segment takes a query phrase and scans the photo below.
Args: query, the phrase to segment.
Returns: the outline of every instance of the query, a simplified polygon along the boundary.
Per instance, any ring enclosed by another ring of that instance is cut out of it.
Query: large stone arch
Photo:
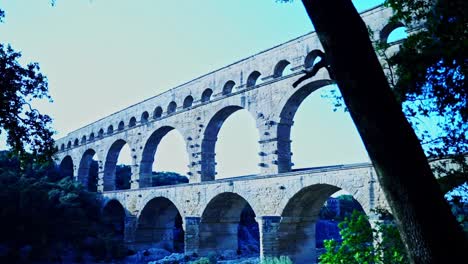
[[[181,131],[174,127],[169,125],[160,127],[150,134],[150,136],[143,142],[145,142],[142,153],[139,168],[139,184],[140,188],[145,187],[151,187],[151,182],[152,170],[153,164],[155,160],[154,158],[158,147],[161,141],[168,133],[172,131],[176,131],[184,140],[186,154],[188,157],[187,147],[187,143],[186,139]]]
[[[328,184],[315,184],[302,188],[292,196],[288,201],[281,213],[281,219],[278,230],[278,254],[288,256],[296,263],[315,263],[317,257],[315,252],[316,244],[316,223],[321,209],[327,199],[334,193],[343,189],[337,186]],[[357,200],[360,197],[353,197]]]
[[[374,197],[377,201],[371,201],[372,197],[370,197],[372,192],[375,192],[373,196],[381,196],[379,187],[375,191],[372,183],[376,180],[371,177],[352,177],[346,178],[341,176],[337,177],[330,174],[319,178],[318,180],[307,182],[299,186],[290,186],[289,190],[279,203],[276,209],[277,215],[282,215],[289,210],[288,207],[294,199],[306,193],[315,193],[309,191],[321,190],[322,192],[314,192],[318,195],[326,197],[321,204],[332,194],[337,191],[342,190],[352,195],[362,207],[364,211],[368,215],[373,215],[371,210],[377,207],[386,207],[386,203],[381,203],[380,197]],[[369,181],[362,186],[356,187],[354,181]],[[326,196],[327,192],[331,192],[330,195]],[[322,193],[326,190],[326,193]]]
[[[169,200],[178,210],[183,218],[186,216],[186,207],[184,207],[184,202],[177,199],[176,190],[171,190],[171,192],[151,192],[138,199],[138,204],[137,202],[135,216],[138,218],[140,218],[142,212],[144,207],[152,200],[156,198],[163,198]]]
[[[90,171],[92,163],[93,157],[96,153],[97,152],[93,149],[87,149],[83,154],[80,161],[77,178],[79,182],[81,182],[85,188],[86,188],[90,191],[97,191],[98,176],[97,176],[99,169],[96,173],[96,179],[90,179]]]
[[[104,191],[111,191],[116,189],[116,181],[115,177],[116,167],[118,159],[120,152],[124,145],[128,144],[131,150],[132,148],[129,142],[123,139],[116,139],[110,146],[107,152],[106,158],[104,164],[104,169],[103,186]]]
[[[251,115],[251,112],[244,108],[238,105],[228,105],[214,111],[214,113],[209,120],[208,124],[207,124],[203,133],[203,137],[201,147],[201,181],[210,181],[215,179],[216,174],[215,148],[218,134],[225,121],[234,113],[240,110],[247,110]],[[252,114],[252,117],[257,125],[257,121]]]
[[[170,199],[158,195],[147,202],[139,213],[137,227],[135,233],[135,238],[134,247],[137,248],[159,247],[174,252],[183,252],[184,246],[184,240],[183,219],[179,209]]]
[[[278,145],[277,143],[278,161],[278,172],[281,173],[290,171],[292,166],[291,159],[291,130],[295,113],[305,98],[315,91],[323,87],[333,83],[331,80],[324,79],[320,80],[316,80],[308,83],[296,89],[291,89],[289,94],[285,95],[283,100],[279,104],[277,110],[279,122],[277,125],[277,132],[276,130]]]
[[[228,250],[239,252],[240,248],[238,241],[239,226],[241,219],[241,215],[247,210],[253,212],[255,218],[256,212],[245,198],[236,193],[230,192],[223,192],[213,197],[205,207],[201,216],[199,232],[199,254],[206,255],[213,252],[219,253]]]
[[[70,155],[66,155],[61,161],[59,165],[59,172],[62,177],[73,177],[74,167],[74,165],[72,157]]]

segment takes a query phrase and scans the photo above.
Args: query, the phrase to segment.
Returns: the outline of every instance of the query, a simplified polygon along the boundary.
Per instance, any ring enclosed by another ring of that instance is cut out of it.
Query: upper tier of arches
[[[287,44],[282,48],[275,48],[267,52],[273,54],[274,60],[260,60],[255,64],[247,64],[237,77],[233,79],[234,69],[239,73],[237,64],[222,71],[227,74],[217,76],[216,80],[205,81],[203,78],[194,83],[199,88],[185,89],[184,85],[160,96],[158,100],[150,99],[132,107],[132,112],[125,110],[95,123],[87,129],[79,130],[87,133],[80,134],[73,132],[71,137],[59,141],[61,150],[56,157],[60,159],[66,155],[72,155],[74,164],[78,165],[86,149],[95,149],[98,156],[108,157],[112,145],[118,140],[122,140],[129,144],[131,151],[133,188],[145,186],[143,178],[154,159],[149,158],[150,149],[147,145],[150,140],[160,141],[164,135],[163,131],[168,128],[174,129],[179,132],[185,141],[187,154],[189,158],[188,174],[192,182],[214,179],[216,162],[214,148],[219,130],[228,116],[239,109],[245,109],[252,115],[258,130],[260,150],[258,154],[260,161],[258,165],[261,174],[281,173],[290,171],[292,164],[291,160],[290,131],[295,113],[303,99],[316,90],[331,83],[325,70],[320,70],[317,76],[296,88],[290,85],[298,79],[302,69],[309,68],[316,64],[321,50],[309,49],[310,36],[306,36]],[[109,175],[106,171],[108,159],[103,157],[99,169],[104,176]],[[157,131],[162,134],[149,139]],[[114,190],[109,185],[105,190]],[[100,185],[106,185],[105,181]]]
[[[77,147],[124,130],[169,116],[179,113],[221,98],[233,95],[239,92],[261,86],[266,83],[274,82],[283,77],[300,73],[302,69],[310,68],[316,61],[319,50],[318,39],[316,33],[311,33],[298,38],[224,68],[201,77],[159,96],[160,100],[147,100],[138,105],[133,106],[123,111],[133,113],[125,120],[117,120],[113,116],[106,118],[87,128],[81,129],[80,133],[73,133],[73,136],[59,140],[58,149],[62,151]],[[361,14],[364,20],[373,31],[375,40],[385,42],[392,31],[404,25],[400,22],[389,22],[392,15],[391,10],[382,6],[378,6]],[[107,134],[97,132],[111,127],[119,129],[107,129]],[[100,137],[91,137],[91,133],[100,134]],[[202,87],[197,88],[198,82]],[[286,70],[290,66],[290,71]],[[85,140],[75,140],[86,138]]]

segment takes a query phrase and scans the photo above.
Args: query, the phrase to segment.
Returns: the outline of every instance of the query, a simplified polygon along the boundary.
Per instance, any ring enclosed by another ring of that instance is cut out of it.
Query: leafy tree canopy
[[[22,54],[15,51],[10,45],[0,44],[0,133],[6,133],[7,144],[12,148],[13,153],[22,157],[26,157],[26,152],[31,152],[34,156],[27,156],[40,160],[50,160],[55,149],[52,137],[53,132],[50,127],[52,120],[48,115],[41,114],[38,110],[32,107],[31,102],[35,99],[39,99],[43,98],[51,100],[48,91],[48,87],[47,78],[40,71],[39,63],[31,63],[26,66],[21,65],[18,61]],[[4,12],[0,8],[0,22],[3,22]]]
[[[407,258],[405,249],[395,225],[391,222],[380,222],[374,229],[370,225],[367,217],[363,212],[354,211],[351,216],[345,218],[345,220],[339,224],[340,234],[342,237],[342,241],[328,240],[324,242],[325,246],[326,252],[319,257],[320,263],[329,264],[343,263],[350,264],[358,264],[365,263],[369,264],[380,263],[402,263],[400,264],[409,263]],[[376,243],[373,241],[379,241]]]
[[[466,76],[468,72],[468,33],[466,25],[468,24],[468,2],[463,0],[438,0],[434,1],[420,0],[387,0],[386,5],[390,6],[395,12],[393,23],[401,22],[413,30],[402,44],[398,52],[390,58],[389,63],[393,66],[398,77],[393,84],[395,93],[401,102],[407,102],[403,105],[405,113],[416,128],[422,143],[431,145],[425,148],[430,156],[438,157],[456,154],[466,154],[468,150],[468,93]],[[430,119],[438,128],[437,133],[421,125],[421,117]],[[465,163],[464,157],[460,162]]]

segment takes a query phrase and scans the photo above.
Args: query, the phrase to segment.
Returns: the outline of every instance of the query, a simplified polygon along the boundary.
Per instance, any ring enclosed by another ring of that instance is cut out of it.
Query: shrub
[[[283,256],[278,257],[280,258],[266,258],[261,261],[261,264],[293,264],[293,263],[289,257]]]
[[[191,262],[191,264],[214,264],[212,263],[211,263],[209,259],[205,257],[203,257],[195,261]]]
[[[377,224],[377,229],[372,229],[368,222],[367,216],[363,212],[354,211],[350,217],[346,217],[344,221],[339,224],[340,234],[342,238],[342,242],[331,240],[324,241],[326,252],[319,257],[320,263],[328,263],[332,264],[337,263],[357,264],[366,263],[370,264],[381,263],[385,263],[404,264],[409,263],[405,249],[395,225],[392,221],[387,220]],[[376,238],[380,233],[381,239]],[[375,245],[373,241],[378,241]]]

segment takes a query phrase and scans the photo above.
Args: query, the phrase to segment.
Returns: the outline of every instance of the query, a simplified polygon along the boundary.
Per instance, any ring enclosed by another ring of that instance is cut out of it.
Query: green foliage
[[[154,172],[153,170],[152,174],[151,183],[152,187],[171,185],[174,185],[184,183],[188,183],[188,178],[179,174],[175,172]],[[116,188],[119,190],[130,189],[131,169],[130,165],[116,165]],[[91,179],[96,177],[89,176]]]
[[[125,252],[122,246],[112,240],[113,234],[100,219],[100,201],[98,196],[94,193],[86,191],[79,183],[68,177],[64,178],[60,177],[53,164],[28,163],[27,166],[22,166],[18,158],[12,157],[10,153],[0,152],[0,161],[0,216],[3,222],[0,226],[0,244],[3,249],[0,262],[5,263],[15,262],[19,260],[28,261],[60,261],[66,258],[71,258],[75,261],[79,261],[85,254],[92,255],[97,259],[112,258]]]
[[[405,247],[401,239],[400,235],[396,226],[393,222],[385,222],[377,224],[377,230],[373,232],[379,232],[381,240],[377,240],[377,246],[376,250],[378,259],[375,263],[409,263],[408,258]]]
[[[326,252],[319,257],[321,263],[335,263],[358,264],[365,263],[369,264],[380,263],[409,263],[407,258],[405,249],[395,225],[389,222],[384,222],[377,224],[376,230],[370,227],[367,216],[362,212],[354,211],[350,217],[346,217],[344,221],[339,224],[340,234],[342,238],[342,243],[331,239],[324,242]],[[378,241],[375,245],[373,242]]]
[[[31,102],[36,99],[47,99],[51,101],[48,91],[48,85],[47,78],[40,73],[40,68],[38,63],[31,63],[25,66],[21,65],[19,61],[21,53],[17,52],[9,45],[0,44],[0,133],[6,133],[7,144],[12,148],[11,150],[15,155],[19,157],[21,162],[31,162],[23,159],[32,159],[38,161],[51,161],[52,156],[55,151],[54,142],[52,138],[53,131],[50,127],[52,120],[48,115],[44,115],[32,107]],[[0,23],[4,22],[5,12],[0,8]]]
[[[466,182],[455,188],[446,194],[445,196],[449,203],[451,210],[457,221],[460,225],[464,231],[466,236],[468,237],[468,182]]]
[[[26,152],[32,152],[34,159],[49,160],[54,151],[54,142],[51,136],[53,133],[50,127],[52,120],[49,116],[42,114],[31,106],[31,102],[35,99],[45,98],[50,100],[48,93],[48,85],[46,77],[39,72],[40,69],[38,63],[32,63],[24,67],[18,61],[22,55],[8,45],[0,44],[0,85],[1,89],[0,98],[0,133],[6,132],[7,138],[7,143],[17,155],[21,157],[26,156]]]
[[[215,264],[211,262],[210,259],[207,258],[207,257],[203,257],[199,259],[190,263],[195,264]]]
[[[153,187],[160,186],[170,185],[174,185],[184,183],[188,183],[188,178],[177,173],[173,172],[152,172],[152,177],[151,182]]]
[[[128,165],[117,165],[115,174],[116,176],[115,185],[116,183],[116,189],[119,190],[130,189],[131,171],[131,167]]]
[[[266,258],[261,261],[261,264],[291,264],[293,263],[289,257],[285,256],[281,256],[278,258]]]
[[[439,157],[455,154],[464,154],[468,152],[468,93],[466,76],[468,72],[468,35],[466,28],[468,21],[468,2],[463,0],[438,0],[434,1],[418,0],[387,0],[386,5],[390,6],[395,11],[395,15],[392,19],[417,28],[402,44],[399,51],[389,59],[389,63],[398,77],[393,84],[395,93],[402,103],[405,113],[415,128],[422,143],[431,147],[426,147],[426,151],[430,156]],[[438,127],[438,133],[435,133],[424,124],[421,117],[430,119]],[[464,173],[468,174],[465,159],[459,159],[460,164],[465,164]]]

